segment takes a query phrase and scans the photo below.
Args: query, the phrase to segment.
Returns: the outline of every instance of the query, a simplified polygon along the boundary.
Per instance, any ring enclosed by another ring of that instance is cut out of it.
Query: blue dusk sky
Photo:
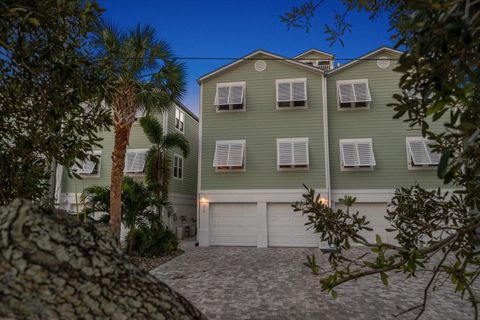
[[[348,19],[353,29],[343,38],[345,47],[338,43],[330,47],[324,32],[324,24],[333,24],[335,10],[342,13],[344,8],[338,1],[326,0],[317,11],[309,34],[301,29],[287,30],[286,25],[280,22],[279,15],[285,13],[294,5],[302,4],[305,0],[177,0],[173,1],[157,0],[139,0],[135,1],[119,0],[98,0],[106,10],[104,17],[124,29],[134,26],[138,23],[152,25],[156,30],[158,38],[168,42],[178,57],[241,57],[257,49],[263,49],[287,57],[292,57],[313,47],[333,54],[338,58],[356,58],[383,45],[393,46],[393,42],[390,38],[387,16],[380,17],[372,22],[366,13],[350,13]],[[198,114],[199,104],[199,87],[195,79],[223,65],[228,64],[232,60],[185,60],[187,75],[187,92],[181,101],[195,113]]]

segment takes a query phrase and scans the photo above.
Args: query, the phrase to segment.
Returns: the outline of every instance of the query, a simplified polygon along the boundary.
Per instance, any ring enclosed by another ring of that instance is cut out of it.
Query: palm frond
[[[167,150],[177,148],[181,151],[184,157],[188,157],[188,156],[190,152],[190,147],[189,142],[183,134],[174,132],[172,132],[167,134],[163,137],[163,141],[161,147],[161,148]]]
[[[159,145],[162,143],[163,137],[163,130],[162,126],[158,120],[158,119],[152,116],[146,116],[140,119],[140,124],[142,128],[148,139],[152,144]]]

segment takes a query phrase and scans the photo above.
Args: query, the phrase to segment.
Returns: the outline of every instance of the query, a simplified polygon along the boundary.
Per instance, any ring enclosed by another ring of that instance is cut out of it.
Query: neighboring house
[[[387,224],[385,218],[387,205],[397,187],[413,185],[416,181],[427,189],[442,186],[434,169],[440,157],[432,152],[418,131],[412,130],[401,120],[393,120],[394,110],[386,105],[393,101],[392,94],[401,92],[398,86],[400,74],[392,71],[401,52],[387,47],[382,47],[354,61],[334,68],[333,55],[313,49],[299,55],[292,60],[261,50],[255,52],[198,79],[201,90],[200,113],[200,149],[198,187],[199,211],[199,246],[222,245],[255,246],[303,246],[312,247],[323,246],[318,237],[305,227],[306,217],[299,213],[293,213],[292,203],[301,199],[304,184],[320,193],[323,201],[335,207],[342,207],[337,201],[345,195],[355,196],[357,201],[353,209],[367,216],[376,232],[390,242],[393,235],[384,231]]]
[[[174,213],[167,222],[170,227],[175,228],[179,226],[189,226],[191,235],[196,229],[196,210],[197,174],[198,146],[198,117],[184,106],[179,104],[170,108],[167,112],[157,114],[165,132],[182,132],[190,142],[190,154],[185,160],[178,150],[170,152],[172,173],[169,191],[169,199],[174,208]],[[100,133],[104,140],[100,143],[104,147],[93,152],[101,157],[97,164],[90,161],[84,162],[78,172],[82,179],[69,178],[65,169],[62,175],[59,198],[60,207],[70,212],[76,212],[83,208],[80,202],[80,196],[84,188],[94,185],[110,186],[111,168],[112,162],[111,157],[114,145],[114,132],[113,131]],[[144,169],[146,154],[151,145],[137,120],[132,127],[125,162],[125,175],[130,175],[141,181],[145,180]],[[138,110],[137,118],[144,116],[143,110]],[[181,217],[185,217],[184,222]]]

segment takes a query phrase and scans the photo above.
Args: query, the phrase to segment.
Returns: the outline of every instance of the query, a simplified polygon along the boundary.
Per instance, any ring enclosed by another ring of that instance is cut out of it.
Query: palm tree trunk
[[[125,157],[131,126],[115,126],[115,140],[114,149],[112,153],[111,189],[110,190],[110,201],[111,205],[110,212],[110,224],[114,235],[118,242],[120,240],[121,218],[121,202],[122,184],[125,161]]]
[[[113,120],[115,131],[114,149],[112,153],[112,166],[110,192],[110,224],[115,238],[120,242],[121,220],[121,203],[122,183],[124,170],[126,149],[129,142],[130,131],[135,118],[136,108],[134,97],[134,90],[127,87],[118,89],[112,102],[113,116]]]

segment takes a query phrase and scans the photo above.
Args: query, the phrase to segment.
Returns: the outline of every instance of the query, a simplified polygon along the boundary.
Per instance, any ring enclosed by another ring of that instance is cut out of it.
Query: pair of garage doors
[[[257,232],[264,232],[258,227],[262,225],[262,215],[257,212],[257,203],[210,203],[210,244],[221,246],[257,246]],[[267,232],[268,246],[273,247],[319,247],[319,239],[318,235],[313,233],[313,230],[306,230],[307,226],[304,225],[308,218],[300,213],[302,212],[293,212],[290,204],[280,203],[267,203]],[[384,218],[386,205],[382,203],[379,204],[357,204],[354,210],[358,210],[370,220],[375,232],[381,234],[383,239],[387,239],[384,229],[386,222]],[[369,239],[374,239],[375,235],[373,233]]]

